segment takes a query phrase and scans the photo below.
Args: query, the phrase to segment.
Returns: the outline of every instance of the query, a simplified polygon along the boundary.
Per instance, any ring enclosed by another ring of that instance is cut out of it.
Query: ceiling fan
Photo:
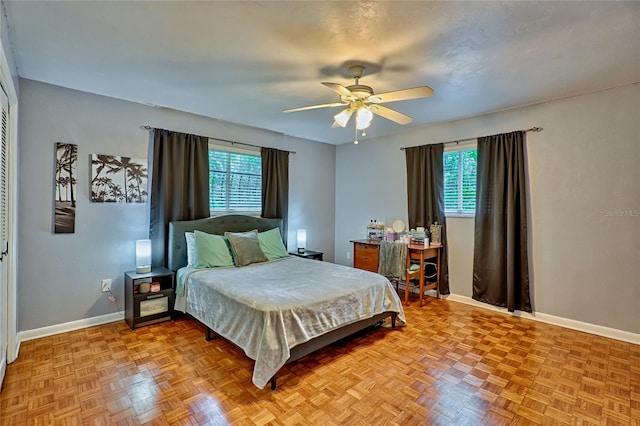
[[[366,67],[362,65],[354,65],[349,67],[349,71],[355,80],[355,84],[346,87],[338,83],[322,82],[321,84],[340,95],[340,102],[313,105],[283,110],[283,112],[292,112],[329,107],[347,107],[342,111],[335,115],[332,127],[346,127],[351,116],[355,113],[356,119],[356,130],[363,130],[369,127],[374,114],[403,125],[412,122],[412,117],[382,105],[382,103],[429,97],[433,96],[433,90],[427,86],[423,86],[377,94],[374,93],[373,89],[369,86],[359,84],[359,80],[362,76]]]

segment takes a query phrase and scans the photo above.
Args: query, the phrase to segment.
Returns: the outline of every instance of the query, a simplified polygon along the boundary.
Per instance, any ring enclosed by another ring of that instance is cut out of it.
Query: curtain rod
[[[204,136],[211,140],[214,140],[229,143],[232,145],[236,145],[236,144],[253,147],[258,148],[263,148],[263,146],[256,145],[247,143],[230,140],[214,137],[208,136]],[[148,125],[142,125],[144,126],[140,126],[141,129],[149,131],[150,130],[156,129]],[[282,150],[292,154],[296,154],[296,152],[294,151]]]
[[[440,142],[446,145],[456,143],[475,140],[481,137],[487,137],[485,136],[480,136],[480,137],[461,139],[444,142]],[[532,128],[522,130],[520,131],[531,132],[539,132],[543,130],[543,128],[541,127],[530,127]],[[400,150],[404,150],[409,147],[401,147]]]

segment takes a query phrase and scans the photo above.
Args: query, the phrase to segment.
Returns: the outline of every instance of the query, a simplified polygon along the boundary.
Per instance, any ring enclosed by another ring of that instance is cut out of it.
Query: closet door
[[[0,387],[2,383],[6,371],[7,359],[8,327],[8,257],[8,215],[9,209],[8,202],[9,184],[8,180],[9,176],[9,146],[8,127],[9,129],[8,100],[7,95],[2,91],[0,86],[0,105],[1,103],[0,130]]]

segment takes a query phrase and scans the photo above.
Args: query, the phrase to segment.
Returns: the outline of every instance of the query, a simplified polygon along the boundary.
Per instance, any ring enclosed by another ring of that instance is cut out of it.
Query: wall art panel
[[[54,216],[54,233],[75,233],[76,195],[77,165],[77,145],[60,142],[56,142],[56,149],[55,176],[54,183],[55,187]]]
[[[100,154],[92,154],[91,159],[91,202],[146,203],[148,192],[147,187],[148,177],[147,160]]]

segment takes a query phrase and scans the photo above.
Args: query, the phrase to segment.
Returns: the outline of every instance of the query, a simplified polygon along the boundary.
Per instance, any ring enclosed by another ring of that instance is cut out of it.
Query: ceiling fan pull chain
[[[358,127],[354,126],[355,135],[354,144],[358,144],[357,135],[357,128]]]

